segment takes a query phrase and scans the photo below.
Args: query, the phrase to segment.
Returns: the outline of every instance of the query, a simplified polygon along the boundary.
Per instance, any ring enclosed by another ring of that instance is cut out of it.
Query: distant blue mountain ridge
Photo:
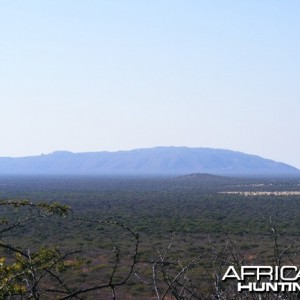
[[[64,151],[58,151],[45,155],[15,158],[5,157],[0,158],[0,174],[5,175],[35,175],[39,174],[50,175],[185,175],[193,173],[206,173],[220,175],[273,175],[277,176],[282,175],[300,175],[300,170],[287,164],[263,158],[258,156],[230,150],[207,148],[169,147],[154,147],[156,148],[137,149],[128,151],[106,152],[97,152],[75,153]]]

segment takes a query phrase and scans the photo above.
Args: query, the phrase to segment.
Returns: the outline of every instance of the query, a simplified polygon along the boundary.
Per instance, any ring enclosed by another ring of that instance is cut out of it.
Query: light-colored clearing
[[[293,195],[300,196],[300,191],[271,191],[273,192],[267,191],[226,191],[222,192],[218,192],[221,194],[236,194],[246,196],[289,196]]]

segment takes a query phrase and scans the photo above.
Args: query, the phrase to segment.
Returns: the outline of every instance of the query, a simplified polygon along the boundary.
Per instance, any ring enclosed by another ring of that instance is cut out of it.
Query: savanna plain
[[[29,176],[1,176],[0,181],[1,257],[6,257],[6,264],[14,263],[17,252],[28,254],[43,249],[55,249],[61,253],[70,253],[65,260],[72,268],[46,270],[45,274],[51,271],[54,275],[40,276],[36,286],[40,287],[38,295],[40,299],[260,299],[297,299],[297,293],[261,294],[238,294],[233,283],[222,281],[222,277],[229,265],[298,265],[300,261],[300,178],[293,177],[277,178],[262,177],[258,178],[212,176],[208,174],[194,174],[188,176],[168,177]],[[66,215],[40,213],[32,203],[59,203],[70,208]],[[11,292],[10,299],[30,299],[25,287],[20,296]]]

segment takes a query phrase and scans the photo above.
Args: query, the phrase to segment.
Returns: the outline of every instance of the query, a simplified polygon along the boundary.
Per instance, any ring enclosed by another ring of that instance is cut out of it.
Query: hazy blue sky
[[[295,165],[300,169],[300,1],[225,0],[153,0],[149,1],[111,0],[0,0],[0,156],[25,156],[51,152],[55,150],[68,150],[76,152],[106,150],[111,151],[164,145],[223,148],[254,154]]]

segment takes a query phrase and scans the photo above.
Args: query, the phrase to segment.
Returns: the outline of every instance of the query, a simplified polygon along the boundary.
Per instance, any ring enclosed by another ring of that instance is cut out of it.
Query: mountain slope
[[[59,151],[46,155],[17,158],[0,158],[0,174],[88,174],[111,175],[181,175],[193,173],[204,173],[228,175],[264,175],[271,174],[275,175],[286,174],[300,174],[299,170],[289,165],[256,156],[229,150],[205,148],[169,147],[155,147],[157,148],[139,149],[129,151],[109,152],[74,153],[63,151]]]

